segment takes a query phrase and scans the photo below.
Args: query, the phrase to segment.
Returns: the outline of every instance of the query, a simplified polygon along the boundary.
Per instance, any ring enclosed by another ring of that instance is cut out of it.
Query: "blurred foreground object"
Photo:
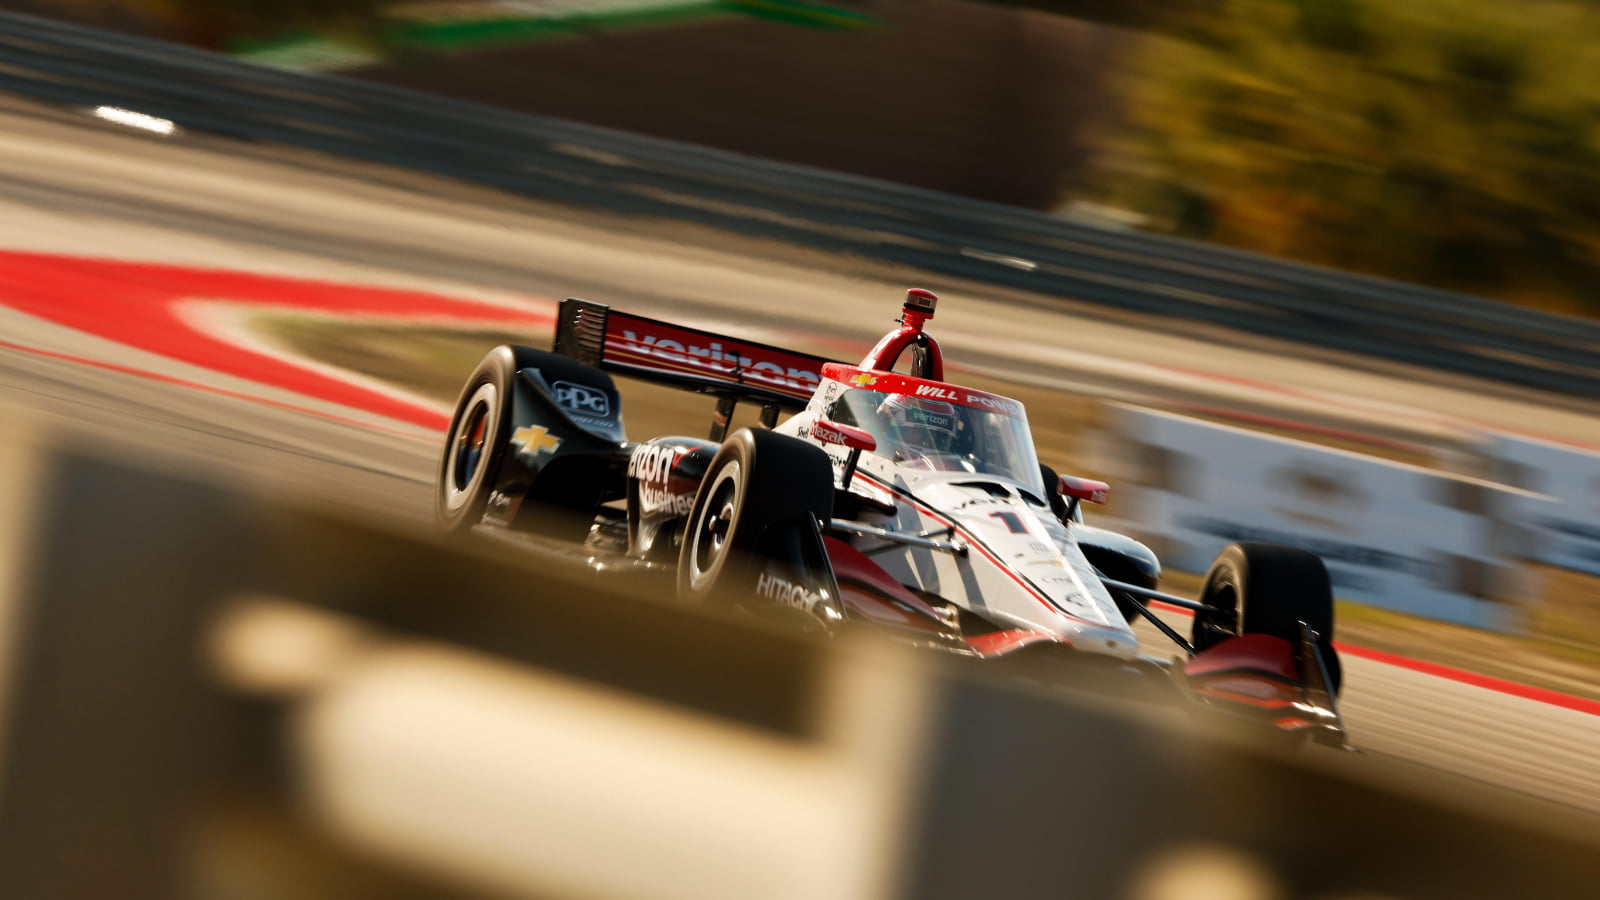
[[[8,631],[0,811],[0,896],[32,900],[117,898],[702,897],[1159,897],[1183,890],[1270,897],[1364,894],[1399,897],[1579,896],[1600,874],[1600,857],[1579,825],[1511,798],[1489,813],[1466,783],[1388,772],[1349,754],[1284,759],[1243,752],[1225,736],[1003,686],[874,647],[820,643],[625,596],[549,563],[533,566],[285,507],[229,488],[131,464],[100,435],[52,453],[14,426],[0,466]],[[1406,777],[1406,794],[1382,786]]]

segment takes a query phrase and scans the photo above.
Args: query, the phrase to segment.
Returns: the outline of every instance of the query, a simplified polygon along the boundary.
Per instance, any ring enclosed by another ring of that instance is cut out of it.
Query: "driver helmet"
[[[897,445],[911,452],[914,457],[953,453],[957,447],[958,414],[954,405],[945,401],[899,394],[890,394],[880,404],[877,411],[891,438]]]

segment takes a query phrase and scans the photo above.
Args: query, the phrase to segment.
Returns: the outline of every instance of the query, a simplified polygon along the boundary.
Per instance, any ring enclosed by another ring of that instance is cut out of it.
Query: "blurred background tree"
[[[1138,211],[1152,229],[1305,260],[1575,311],[1600,312],[1596,251],[1600,248],[1600,23],[1590,2],[1475,0],[1223,0],[1204,10],[1190,9],[1167,34],[1149,34],[1125,64],[1126,115],[1106,134],[1094,200]]]
[[[38,14],[58,16],[184,42],[213,49],[226,49],[236,38],[246,35],[266,35],[298,29],[332,29],[354,33],[367,33],[380,22],[380,13],[392,0],[0,0],[0,7]]]

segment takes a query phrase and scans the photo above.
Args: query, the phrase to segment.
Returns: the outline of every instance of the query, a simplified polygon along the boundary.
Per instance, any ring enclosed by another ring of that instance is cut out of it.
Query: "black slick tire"
[[[1256,633],[1279,637],[1298,647],[1301,637],[1298,623],[1304,621],[1318,634],[1324,660],[1328,663],[1332,691],[1337,692],[1343,677],[1337,654],[1332,651],[1334,609],[1331,582],[1321,557],[1297,548],[1259,542],[1241,542],[1225,547],[1210,567],[1200,592],[1200,602],[1215,612],[1200,612],[1195,617],[1191,639],[1199,652],[1233,635]]]
[[[447,534],[463,534],[481,521],[502,464],[509,439],[512,380],[517,372],[514,348],[502,345],[491,350],[478,365],[466,382],[456,403],[437,472],[434,508],[436,523]]]
[[[761,561],[757,553],[768,530],[802,523],[812,515],[825,522],[831,516],[834,493],[832,467],[826,454],[819,448],[795,438],[765,430],[740,429],[723,444],[713,458],[700,485],[681,541],[676,581],[678,598],[699,605],[731,606],[753,597]]]

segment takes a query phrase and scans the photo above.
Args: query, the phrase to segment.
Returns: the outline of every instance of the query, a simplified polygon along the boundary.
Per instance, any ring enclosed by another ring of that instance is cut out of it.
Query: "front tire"
[[[722,445],[710,463],[696,495],[680,547],[677,581],[678,598],[692,603],[731,606],[754,595],[762,562],[760,551],[764,537],[773,529],[805,523],[811,515],[824,522],[831,518],[834,495],[832,468],[827,455],[819,448],[795,438],[765,430],[741,429]]]
[[[1277,636],[1298,647],[1301,639],[1299,623],[1303,621],[1318,634],[1318,643],[1329,670],[1331,692],[1338,693],[1343,672],[1336,653],[1332,650],[1334,608],[1331,584],[1325,564],[1319,556],[1296,548],[1267,543],[1245,542],[1228,545],[1214,561],[1201,588],[1200,600],[1210,611],[1196,614],[1191,639],[1198,652],[1232,636],[1253,633]]]
[[[515,354],[510,346],[499,346],[489,352],[469,377],[455,406],[437,473],[435,495],[435,516],[438,526],[448,534],[464,533],[481,521],[503,461],[512,422],[510,414],[512,383],[516,370]]]

